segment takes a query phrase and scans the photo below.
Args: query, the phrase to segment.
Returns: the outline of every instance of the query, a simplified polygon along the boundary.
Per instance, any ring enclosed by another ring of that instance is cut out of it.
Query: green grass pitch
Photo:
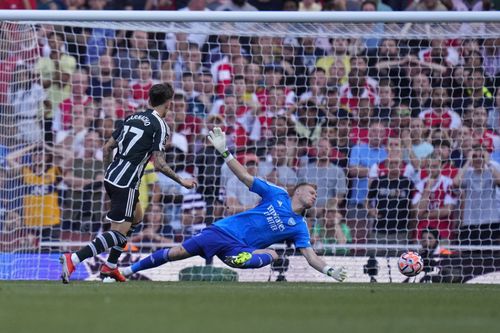
[[[471,285],[369,284],[267,283],[197,283],[193,282],[171,283],[138,281],[121,284],[104,284],[96,282],[74,282],[68,285],[63,285],[57,282],[20,282],[2,281],[0,285],[0,333],[57,333],[62,332],[77,333],[84,332],[143,333],[158,332],[173,333],[248,332],[257,333],[274,332],[301,333],[332,332],[420,332],[433,333],[460,332],[475,333],[500,332],[500,285]]]

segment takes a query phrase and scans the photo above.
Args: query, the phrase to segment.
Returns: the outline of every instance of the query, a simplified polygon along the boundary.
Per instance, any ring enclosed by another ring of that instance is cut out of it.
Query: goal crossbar
[[[253,22],[298,23],[314,22],[321,23],[372,23],[376,22],[399,23],[418,22],[422,23],[493,22],[500,22],[500,12],[495,11],[483,12],[469,12],[465,14],[461,12],[359,12],[228,12],[224,11],[220,12],[214,11],[207,12],[151,11],[56,11],[16,10],[0,10],[0,20],[19,21],[62,21],[73,20],[90,21],[165,22]]]

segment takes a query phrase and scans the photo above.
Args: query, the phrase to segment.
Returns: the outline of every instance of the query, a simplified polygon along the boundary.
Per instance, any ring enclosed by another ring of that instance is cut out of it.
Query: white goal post
[[[256,205],[259,200],[243,189],[204,140],[207,130],[217,125],[226,127],[233,151],[255,174],[290,190],[304,180],[318,185],[318,209],[307,214],[313,247],[330,263],[348,266],[350,281],[370,281],[362,267],[371,256],[380,262],[378,281],[402,281],[394,259],[407,249],[423,252],[428,269],[416,281],[473,282],[500,283],[500,12],[231,12],[147,11],[0,11],[0,279],[58,279],[57,254],[79,248],[108,226],[104,218],[108,205],[102,182],[102,145],[123,118],[147,107],[147,90],[154,82],[169,81],[175,88],[173,111],[166,119],[174,134],[168,145],[169,162],[185,177],[198,178],[199,191],[184,191],[148,167],[141,188],[146,222],[133,236],[122,264],[129,263],[157,248],[181,243],[207,224]],[[298,258],[291,244],[274,245],[291,263],[285,274],[289,281],[326,281]],[[177,280],[179,271],[201,260],[169,265],[143,276],[148,279]],[[280,269],[239,272],[241,281],[264,281],[279,274]],[[100,256],[78,272],[79,279],[95,279]],[[213,265],[223,266],[216,258]]]

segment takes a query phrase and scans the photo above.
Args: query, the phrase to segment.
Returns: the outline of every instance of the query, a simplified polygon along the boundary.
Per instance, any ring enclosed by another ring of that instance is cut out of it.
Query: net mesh
[[[331,266],[346,265],[350,281],[401,281],[406,278],[397,272],[397,255],[410,249],[421,251],[427,269],[415,280],[455,282],[498,282],[500,218],[500,152],[499,79],[499,24],[383,24],[229,23],[99,22],[0,22],[0,146],[1,152],[0,279],[58,279],[58,253],[77,249],[110,227],[103,217],[110,206],[103,187],[103,145],[121,119],[147,107],[148,89],[156,82],[171,82],[176,89],[172,109],[165,118],[173,133],[167,144],[167,161],[183,178],[197,178],[198,190],[186,190],[148,165],[140,185],[140,201],[145,213],[144,223],[133,235],[119,265],[126,265],[159,248],[180,243],[217,220],[253,207],[261,200],[238,181],[204,137],[215,125],[225,128],[231,152],[255,175],[290,190],[303,180],[318,185],[317,206],[306,213],[313,247]],[[293,281],[325,281],[329,279],[311,269],[302,257],[297,256],[291,243],[274,246],[285,260],[269,269],[238,271],[240,281],[288,280]],[[145,279],[176,280],[184,267],[208,264],[200,258],[170,264],[140,276]],[[80,279],[95,279],[104,255],[87,261],[74,275]],[[224,266],[216,257],[211,265]]]

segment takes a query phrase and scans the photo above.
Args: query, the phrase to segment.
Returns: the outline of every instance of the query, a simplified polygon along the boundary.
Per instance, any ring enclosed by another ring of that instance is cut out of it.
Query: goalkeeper
[[[326,264],[313,250],[310,243],[310,238],[307,224],[303,214],[305,210],[311,208],[315,203],[317,195],[315,185],[304,183],[297,185],[291,198],[285,190],[281,188],[250,175],[247,171],[227,150],[225,133],[218,126],[209,133],[208,138],[215,148],[221,153],[232,172],[251,190],[262,197],[260,204],[254,208],[221,220],[210,226],[197,235],[178,246],[158,251],[121,271],[127,277],[139,271],[159,266],[167,262],[185,259],[197,255],[207,259],[216,255],[228,265],[235,268],[258,268],[268,265],[278,258],[277,252],[267,247],[275,243],[286,241],[292,241],[306,259],[310,266],[338,281],[343,281],[346,277],[346,271],[344,267],[334,269]]]

